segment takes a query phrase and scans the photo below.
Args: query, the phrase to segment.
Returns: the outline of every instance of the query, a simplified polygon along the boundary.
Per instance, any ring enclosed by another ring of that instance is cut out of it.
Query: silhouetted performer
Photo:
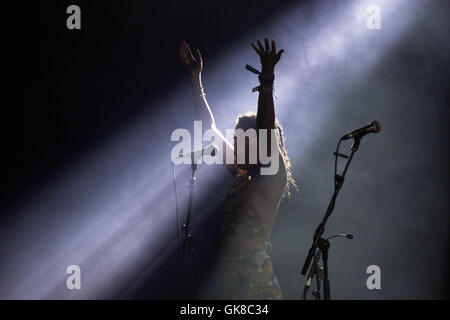
[[[250,164],[248,155],[244,164],[237,164],[237,140],[235,136],[234,146],[222,135],[224,152],[224,164],[227,152],[234,154],[234,164],[225,164],[235,178],[233,185],[223,200],[224,223],[221,232],[224,242],[224,247],[219,260],[218,269],[210,283],[210,290],[208,298],[231,299],[282,299],[282,294],[269,255],[271,246],[269,241],[281,198],[288,194],[290,187],[297,188],[290,172],[290,162],[285,147],[282,129],[275,117],[273,95],[274,69],[284,50],[276,52],[275,41],[270,42],[265,38],[265,48],[258,39],[257,46],[251,45],[260,57],[262,69],[259,78],[261,84],[258,88],[259,94],[257,113],[246,113],[238,117],[235,129],[274,129],[278,148],[273,148],[278,152],[279,162],[279,171],[272,175],[260,175],[261,164],[258,157],[257,164]],[[195,120],[201,120],[204,128],[211,128],[219,133],[210,108],[207,102],[201,81],[203,63],[199,49],[192,53],[187,43],[183,41],[180,45],[179,52],[181,59],[192,79],[192,90],[194,102]],[[245,148],[247,155],[250,148],[251,139],[247,139]],[[270,133],[267,140],[270,149]]]

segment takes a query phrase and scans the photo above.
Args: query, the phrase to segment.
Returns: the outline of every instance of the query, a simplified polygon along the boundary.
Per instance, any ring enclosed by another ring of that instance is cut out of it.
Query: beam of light
[[[165,255],[177,248],[171,177],[169,131],[158,132],[156,137],[154,128],[160,123],[170,123],[187,101],[187,91],[174,94],[172,98],[160,102],[166,111],[155,118],[154,114],[132,124],[117,140],[108,142],[104,148],[87,157],[70,173],[37,194],[14,212],[19,219],[2,235],[3,252],[1,298],[45,298],[70,299],[114,297],[120,284],[130,281],[136,273],[146,266],[145,261],[156,261],[149,268],[156,268],[163,262]],[[289,145],[302,145],[302,151],[290,149],[291,158],[299,162],[311,153],[312,136],[316,136],[327,123],[333,104],[333,94],[341,88],[343,80],[335,77],[341,73],[332,71],[347,65],[346,81],[349,86],[354,85],[370,71],[408,27],[422,2],[417,2],[413,5],[403,0],[393,1],[343,1],[334,11],[328,12],[324,0],[313,5],[318,10],[323,7],[322,19],[306,22],[302,21],[304,6],[295,8],[271,21],[267,29],[245,35],[220,57],[208,57],[207,51],[203,53],[205,60],[204,84],[219,128],[233,128],[235,115],[256,109],[258,96],[250,91],[258,82],[242,67],[247,63],[258,66],[258,60],[249,43],[265,36],[276,39],[279,47],[287,50],[277,70],[276,93],[277,115],[285,125]],[[365,30],[364,13],[366,4],[379,4],[383,13],[383,41],[377,41],[376,48],[369,45],[377,31]],[[65,268],[71,264],[79,264],[82,270],[82,290],[70,292],[65,287]],[[388,18],[398,10],[403,10],[393,28],[385,29],[393,21]],[[347,61],[348,55],[361,57],[358,61]],[[296,128],[301,128],[302,134],[297,135]],[[185,203],[186,197],[180,197],[180,203]],[[341,128],[333,127],[335,133],[340,132]]]
[[[239,43],[236,50],[231,53],[226,52],[220,60],[220,65],[212,70],[210,74],[206,71],[204,85],[210,94],[208,98],[219,128],[232,128],[235,120],[229,115],[243,113],[249,110],[256,111],[257,101],[257,94],[251,94],[249,89],[257,85],[257,79],[242,67],[247,63],[258,68],[259,62],[257,57],[250,47],[250,43],[265,37],[276,40],[278,49],[287,49],[276,69],[275,92],[275,113],[285,128],[288,150],[296,172],[311,172],[311,174],[302,174],[310,185],[320,185],[321,190],[311,196],[315,199],[309,199],[311,211],[322,212],[321,208],[312,204],[319,198],[324,207],[332,191],[324,188],[322,181],[326,182],[326,187],[331,187],[331,169],[327,170],[327,162],[315,158],[319,144],[323,150],[333,150],[338,138],[351,129],[357,128],[373,120],[370,115],[379,113],[369,111],[362,102],[360,114],[348,114],[347,121],[335,120],[337,112],[336,108],[339,98],[358,87],[377,66],[415,22],[426,1],[412,2],[401,0],[397,1],[317,1],[312,11],[304,6],[291,8],[266,25],[264,29],[245,36]],[[305,225],[293,232],[294,238],[282,239],[283,244],[291,249],[284,249],[292,253],[292,239],[305,242],[305,247],[300,250],[306,252],[310,239],[307,235],[311,234],[321,217],[312,216],[310,225]],[[365,9],[372,4],[379,5],[382,13],[382,30],[369,30],[366,26],[367,13]],[[293,283],[299,283],[298,270],[293,270],[290,277]],[[226,90],[221,86],[215,90],[213,82],[227,83]],[[308,19],[307,12],[316,12],[315,19]],[[297,234],[305,234],[303,238],[297,240]],[[207,65],[212,65],[214,61],[207,61]],[[299,183],[302,190],[302,181],[300,177]],[[327,155],[320,153],[321,159]],[[344,208],[351,209],[347,204]]]
[[[304,13],[305,6],[293,7],[281,14],[263,29],[246,36],[237,44],[238,49],[217,59],[221,64],[217,67],[212,67],[211,76],[208,71],[209,66],[218,63],[214,61],[207,61],[205,80],[207,89],[214,85],[216,74],[220,74],[221,81],[227,83],[227,89],[211,90],[209,100],[218,119],[218,127],[227,128],[234,128],[234,119],[229,115],[243,113],[248,110],[256,110],[257,102],[257,94],[251,94],[249,89],[257,84],[257,79],[244,69],[245,61],[255,66],[259,66],[258,59],[249,44],[265,37],[277,40],[278,49],[287,49],[276,69],[275,92],[276,115],[282,123],[301,128],[302,135],[294,138],[295,145],[302,145],[302,155],[312,142],[308,137],[318,134],[323,126],[327,125],[328,118],[324,115],[333,111],[335,94],[355,86],[370,73],[401,37],[413,22],[417,12],[421,9],[425,1],[410,2],[405,0],[387,1],[341,1],[330,6],[331,1],[317,1],[313,10],[318,14],[312,22]],[[377,5],[382,9],[382,30],[369,30],[366,26],[367,15],[366,10],[369,5]],[[301,154],[292,149],[293,158],[303,159]]]
[[[3,280],[0,297],[12,299],[73,298],[77,299],[114,297],[122,284],[130,280],[148,261],[152,262],[148,269],[157,269],[167,255],[177,249],[174,198],[172,189],[171,176],[169,132],[155,132],[155,122],[170,122],[171,113],[147,116],[122,133],[120,137],[84,158],[68,173],[63,173],[60,178],[36,193],[22,206],[10,213],[24,218],[7,227],[2,235],[2,243],[9,245],[4,249],[2,269]],[[80,265],[82,273],[82,290],[71,292],[65,288],[66,267],[73,264]],[[162,102],[171,109],[177,108],[185,99],[179,95]],[[185,203],[185,197],[181,195],[179,201]]]

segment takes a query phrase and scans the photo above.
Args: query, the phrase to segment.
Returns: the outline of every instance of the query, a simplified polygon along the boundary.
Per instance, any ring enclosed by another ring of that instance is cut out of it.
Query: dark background
[[[143,112],[159,112],[158,105],[140,105],[143,100],[155,100],[174,89],[174,85],[188,80],[178,59],[178,43],[186,38],[196,47],[207,47],[210,55],[226,52],[227,48],[242,31],[260,27],[262,18],[270,15],[273,10],[281,10],[289,1],[276,5],[271,1],[180,1],[76,2],[82,9],[82,29],[72,32],[66,28],[66,9],[72,2],[44,1],[38,4],[34,3],[7,5],[4,11],[8,27],[6,52],[7,86],[2,129],[6,131],[3,137],[7,145],[6,172],[4,199],[32,190],[34,185],[60,169],[78,155],[94,147],[106,137],[137,117]]]
[[[23,209],[29,199],[58,178],[63,180],[54,196],[75,209],[90,197],[113,203],[113,197],[98,191],[114,181],[125,181],[133,186],[133,177],[143,174],[133,168],[133,163],[153,163],[151,148],[170,153],[169,135],[174,128],[189,126],[189,109],[181,114],[169,104],[159,103],[181,87],[184,104],[191,104],[187,78],[177,56],[178,42],[184,39],[206,52],[210,62],[219,65],[244,34],[255,32],[262,37],[275,14],[285,12],[294,5],[303,6],[302,23],[309,26],[322,19],[326,12],[340,11],[346,2],[323,1],[324,11],[314,8],[315,1],[168,1],[79,1],[75,3],[64,1],[17,2],[4,4],[2,19],[6,24],[3,66],[6,83],[2,104],[1,130],[2,144],[2,221],[1,257],[9,262],[2,266],[2,297],[29,297],[16,291],[12,279],[30,271],[16,267],[24,260],[36,270],[40,264],[39,252],[59,252],[57,248],[48,249],[43,243],[61,243],[83,223],[70,225],[69,221],[88,219],[95,211],[76,216],[70,211]],[[449,41],[438,41],[448,34],[448,1],[423,1],[419,17],[364,79],[347,84],[345,70],[364,68],[354,57],[327,70],[307,65],[301,67],[339,83],[346,83],[346,87],[327,92],[326,84],[319,97],[329,96],[334,108],[324,128],[305,138],[309,121],[322,112],[321,99],[313,102],[304,100],[310,83],[320,83],[321,78],[302,79],[298,95],[287,102],[304,108],[302,123],[294,113],[283,118],[290,154],[296,156],[303,152],[300,142],[308,139],[313,146],[305,156],[294,157],[293,173],[300,185],[301,193],[282,203],[273,237],[275,266],[286,298],[297,299],[304,280],[298,274],[315,227],[319,223],[331,195],[332,177],[332,152],[338,136],[364,125],[374,119],[380,120],[383,128],[378,141],[371,136],[353,164],[342,195],[341,209],[329,233],[353,232],[357,235],[351,244],[342,239],[332,249],[333,291],[338,299],[417,299],[448,298],[448,113]],[[173,252],[152,274],[144,271],[151,262],[144,259],[134,273],[122,277],[131,280],[114,292],[101,282],[102,291],[86,297],[129,298],[177,298],[189,296],[179,268],[180,256]],[[214,255],[215,242],[210,240],[221,220],[207,212],[215,211],[230,181],[221,170],[215,183],[199,189],[197,200],[206,219],[197,228],[199,275],[205,274]],[[165,173],[151,172],[149,188],[166,184],[164,190],[145,204],[146,213],[170,210],[160,202],[173,202],[170,164]],[[107,161],[95,162],[93,172],[105,170],[104,175],[83,177],[75,188],[64,184],[65,175],[74,171],[78,163],[90,163],[88,155],[99,150],[106,155]],[[237,87],[243,74],[213,76],[206,71],[212,101],[221,106],[220,95]],[[136,123],[142,135],[137,143],[147,151],[134,154],[131,148],[107,147],[113,137],[125,132]],[[377,263],[386,271],[381,292],[369,292],[365,287],[365,267]],[[80,5],[82,12],[82,30],[71,31],[66,28],[66,7],[71,4]],[[45,297],[69,297],[57,291],[46,292]],[[125,229],[114,238],[118,243],[129,234]],[[237,113],[219,124],[231,124]],[[271,27],[267,33],[275,35],[283,33]],[[35,252],[36,257],[27,256],[27,250]],[[96,258],[90,258],[89,263],[97,266]],[[113,175],[123,169],[123,177]],[[401,7],[395,17],[403,16]],[[374,38],[374,46],[383,40]],[[30,297],[42,297],[39,291]],[[111,160],[119,154],[125,158]],[[113,249],[102,247],[101,253]],[[289,50],[288,40],[282,44]],[[185,192],[181,183],[178,192]],[[188,175],[185,168],[180,177]]]

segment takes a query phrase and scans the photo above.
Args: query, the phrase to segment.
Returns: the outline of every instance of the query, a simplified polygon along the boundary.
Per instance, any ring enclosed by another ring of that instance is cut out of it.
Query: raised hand
[[[262,68],[261,72],[265,74],[272,75],[274,72],[275,65],[277,64],[284,50],[280,50],[277,54],[276,49],[275,41],[271,40],[271,49],[267,38],[265,38],[265,46],[264,48],[259,40],[257,42],[258,47],[252,43],[251,45],[260,57],[261,64]]]
[[[181,61],[184,65],[193,78],[198,77],[201,73],[203,66],[203,62],[201,56],[200,51],[197,49],[193,55],[189,46],[185,41],[181,41],[179,49],[179,54]]]

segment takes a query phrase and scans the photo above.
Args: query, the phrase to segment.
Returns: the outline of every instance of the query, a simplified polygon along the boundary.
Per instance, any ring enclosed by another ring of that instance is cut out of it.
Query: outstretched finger
[[[195,57],[197,61],[201,63],[202,61],[201,53],[200,53],[199,49],[196,49],[195,53]]]
[[[251,44],[251,45],[255,51],[256,51],[259,56],[260,54],[260,52],[256,46],[252,43]]]
[[[180,46],[180,52],[183,59],[186,60],[188,59],[188,54],[186,46],[187,46],[186,42],[184,41],[183,41]]]
[[[186,55],[184,48],[184,45],[181,41],[179,49],[179,57],[182,62],[185,63],[187,58]]]
[[[265,51],[268,52],[270,51],[269,42],[267,38],[265,38],[264,42],[265,40]]]
[[[259,49],[261,53],[264,52],[264,48],[259,40],[257,40],[257,44]]]
[[[182,40],[179,44],[179,51],[181,57],[183,54],[183,49],[184,45]]]
[[[189,59],[194,60],[194,57],[188,44],[186,42],[186,49],[188,58],[191,58]]]
[[[272,44],[272,48],[271,52],[272,54],[276,54],[276,47],[275,42],[273,39],[271,43]]]
[[[279,60],[281,56],[284,51],[283,49],[279,51],[276,56],[277,60]]]

